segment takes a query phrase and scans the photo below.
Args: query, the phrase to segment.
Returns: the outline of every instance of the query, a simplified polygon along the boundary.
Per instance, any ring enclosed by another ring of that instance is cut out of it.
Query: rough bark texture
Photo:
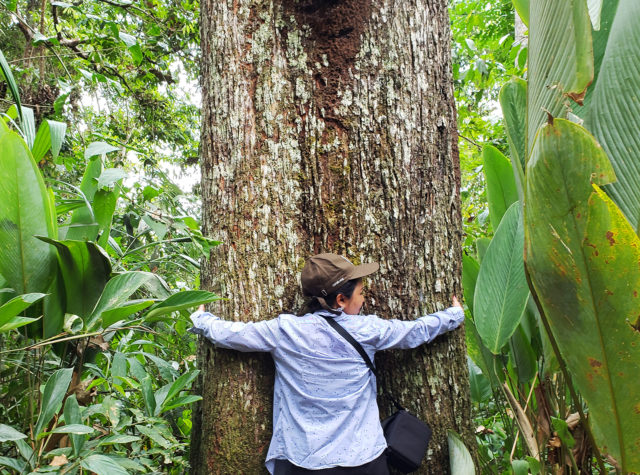
[[[450,63],[450,34],[446,0],[201,0],[203,117],[202,140],[202,183],[206,234],[225,242],[214,251],[202,274],[202,285],[230,299],[211,309],[225,319],[246,321],[271,318],[300,306],[299,273],[308,255],[329,250],[343,254],[353,261],[379,261],[382,269],[368,283],[368,305],[364,311],[407,320],[449,305],[453,293],[460,295],[460,208],[456,125]],[[194,414],[191,473],[263,474],[263,464],[270,437],[273,366],[270,357],[217,350],[203,341],[200,346],[202,404]],[[377,359],[385,380],[406,406],[431,424],[435,433],[422,473],[449,473],[446,430],[455,429],[473,446],[463,329],[418,350],[380,354]],[[381,400],[382,413],[391,409]]]

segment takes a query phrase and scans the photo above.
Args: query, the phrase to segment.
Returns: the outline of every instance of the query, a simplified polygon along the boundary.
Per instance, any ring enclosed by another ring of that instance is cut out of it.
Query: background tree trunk
[[[202,180],[205,233],[225,242],[214,251],[202,272],[202,286],[230,299],[211,309],[223,318],[244,321],[266,319],[300,308],[299,273],[308,255],[326,251],[342,253],[353,261],[379,261],[382,270],[368,281],[368,304],[364,311],[406,320],[450,305],[452,294],[460,295],[460,210],[456,123],[451,72],[449,19],[446,0],[201,0],[203,117],[202,140]],[[200,346],[202,404],[194,413],[191,454],[192,473],[261,474],[270,438],[273,366],[269,355],[242,354],[216,349],[203,341]],[[431,424],[435,432],[422,473],[449,473],[446,430],[455,429],[474,446],[463,330],[439,338],[435,344],[412,351],[387,352],[378,358],[386,382],[406,406]],[[381,400],[382,413],[391,409]]]

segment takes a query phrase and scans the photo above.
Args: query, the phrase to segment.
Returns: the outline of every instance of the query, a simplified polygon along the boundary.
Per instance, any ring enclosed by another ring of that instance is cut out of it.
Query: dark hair
[[[362,282],[363,278],[357,278],[348,281],[337,290],[324,298],[328,306],[332,308],[335,306],[338,295],[342,294],[347,298],[351,298],[356,287],[359,282]],[[322,306],[316,297],[311,297],[303,307],[302,311],[297,316],[302,316],[308,313],[313,313],[319,310],[323,310]]]

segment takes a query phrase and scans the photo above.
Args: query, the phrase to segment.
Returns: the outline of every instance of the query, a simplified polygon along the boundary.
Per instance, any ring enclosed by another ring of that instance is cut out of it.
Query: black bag
[[[388,461],[393,467],[406,474],[416,470],[421,466],[432,432],[428,425],[404,409],[390,394],[385,393],[398,409],[393,415],[385,419],[381,423],[387,444],[387,451]],[[370,358],[362,347],[334,318],[323,316],[330,325],[356,349],[375,376],[379,379],[378,374]]]
[[[432,431],[428,425],[416,417],[405,410],[401,409],[388,418],[384,419],[381,423],[388,446],[387,453],[389,463],[404,473],[409,473],[416,470],[420,467],[428,446],[431,436]]]

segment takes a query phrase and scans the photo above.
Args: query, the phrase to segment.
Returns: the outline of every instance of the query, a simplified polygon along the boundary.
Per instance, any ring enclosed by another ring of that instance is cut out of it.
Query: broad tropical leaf
[[[5,131],[0,139],[0,209],[0,272],[17,294],[23,294],[37,292],[45,293],[55,274],[56,263],[54,250],[47,244],[35,239],[35,235],[55,236],[57,232],[54,226],[55,215],[40,172],[24,142],[18,135],[10,131]]]
[[[117,202],[120,192],[120,186],[116,185],[113,190],[108,190],[100,189],[95,194],[93,204],[93,208],[96,220],[98,224],[98,232],[100,235],[98,243],[102,248],[106,248],[111,229],[111,225]]]
[[[603,0],[587,0],[589,14],[594,30],[600,30],[600,25],[601,13],[603,5]]]
[[[518,14],[527,27],[529,24],[529,7],[530,9],[529,2],[531,0],[513,0],[514,6]]]
[[[513,171],[509,159],[502,154],[498,149],[490,145],[483,146],[483,169],[486,179],[486,192],[490,214],[490,218],[493,229],[497,230],[504,214],[511,204],[518,201],[518,194]]]
[[[199,305],[216,301],[222,299],[211,292],[200,290],[193,290],[175,293],[163,301],[153,306],[145,315],[145,319],[149,319],[174,312],[186,309],[198,307]]]
[[[74,240],[95,241],[97,237],[99,225],[93,212],[92,202],[98,189],[97,184],[97,179],[100,175],[102,171],[102,163],[100,159],[96,159],[88,163],[80,187],[80,191],[84,194],[85,206],[75,210],[72,216],[70,225],[66,235],[66,240]]]
[[[81,466],[89,471],[98,475],[127,475],[130,473],[108,456],[100,454],[93,454],[81,461]]]
[[[519,199],[523,199],[524,170],[526,162],[527,148],[526,144],[527,134],[526,124],[527,118],[527,82],[521,79],[516,78],[504,85],[500,91],[499,98],[504,119],[504,122],[511,153],[511,162],[518,192]]]
[[[27,438],[26,435],[16,430],[10,426],[4,424],[0,424],[0,443],[2,442],[18,440]]]
[[[536,132],[547,121],[547,112],[554,117],[565,117],[565,103],[567,97],[572,97],[579,102],[593,79],[594,68],[591,32],[591,24],[585,0],[538,0],[530,4],[528,83],[528,123],[527,145],[530,153]]]
[[[43,158],[47,151],[51,150],[52,155],[54,159],[57,158],[63,142],[67,127],[66,123],[46,119],[41,124],[36,135],[33,147],[32,148],[32,153],[35,161],[38,162]]]
[[[637,384],[637,376],[640,372],[640,299],[637,292],[640,287],[640,240],[617,207],[595,184],[606,184],[614,179],[613,170],[602,149],[585,129],[569,121],[557,120],[540,131],[527,169],[526,224],[526,263],[534,286],[561,352],[581,394],[587,403],[597,442],[605,453],[609,453],[622,465],[622,471],[640,471],[640,390]]]
[[[43,298],[46,294],[36,293],[19,295],[1,306],[0,307],[0,333],[6,332],[13,329],[26,325],[34,321],[38,320],[37,318],[21,317],[18,314],[36,302]]]
[[[66,313],[71,313],[85,318],[90,315],[102,293],[111,273],[111,266],[109,258],[105,251],[94,243],[90,242],[69,240],[59,241],[42,237],[42,240],[54,246],[58,254],[59,267],[63,278],[66,298]]]
[[[71,394],[65,401],[64,409],[65,423],[70,424],[81,424],[82,422],[80,411],[80,407],[77,401],[75,394]],[[71,441],[74,455],[78,456],[85,442],[85,437],[81,435],[71,434],[69,437]]]
[[[103,311],[101,317],[103,326],[106,327],[124,319],[130,315],[131,315],[147,308],[152,305],[155,301],[151,300],[138,299],[125,302],[119,307]]]
[[[620,0],[616,15],[602,63],[599,77],[585,124],[587,128],[600,143],[613,165],[618,181],[607,187],[607,191],[629,220],[638,233],[640,222],[640,140],[638,140],[638,129],[640,125],[640,30],[638,26],[640,19],[640,2],[633,0]]]
[[[473,257],[469,256],[465,253],[462,257],[462,280],[464,301],[473,315],[473,302],[477,278],[480,266],[478,262]]]
[[[103,312],[111,311],[123,306],[129,306],[128,301],[129,297],[144,284],[154,278],[153,274],[145,272],[128,272],[118,275],[109,280],[102,293],[93,311],[87,321],[86,326],[89,330],[93,330],[102,324],[102,316]]]
[[[475,475],[476,472],[474,463],[470,453],[459,435],[454,430],[448,430],[448,442],[450,466],[451,475]]]
[[[66,368],[55,371],[49,378],[45,386],[43,393],[40,413],[37,422],[35,426],[34,433],[37,437],[41,436],[42,430],[47,427],[48,423],[59,410],[72,378],[73,368]]]
[[[4,55],[0,49],[0,69],[7,83],[12,96],[14,100],[17,105],[17,110],[20,111],[22,110],[21,102],[19,94],[19,89],[11,70],[11,69]],[[21,112],[19,112],[20,116],[20,121],[22,122]]]
[[[85,159],[91,159],[94,157],[107,154],[115,151],[119,150],[119,147],[113,146],[105,142],[93,142],[89,144],[85,151]]]
[[[524,237],[520,205],[517,201],[509,208],[495,234],[480,267],[474,298],[474,313],[476,326],[482,340],[492,353],[498,354],[516,329],[522,317],[529,295],[523,264],[523,255]]]

